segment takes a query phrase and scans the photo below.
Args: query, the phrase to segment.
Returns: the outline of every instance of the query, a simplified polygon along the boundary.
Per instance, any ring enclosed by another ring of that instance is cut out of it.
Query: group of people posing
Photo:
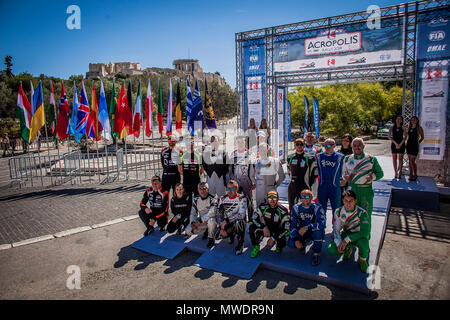
[[[383,177],[383,172],[376,158],[364,152],[364,141],[346,134],[342,140],[342,148],[337,152],[335,141],[330,138],[325,140],[323,148],[315,144],[315,138],[311,132],[295,141],[295,153],[287,158],[287,167],[290,179],[288,190],[288,209],[281,204],[277,188],[286,178],[280,161],[272,155],[269,135],[258,130],[255,144],[249,148],[249,135],[238,135],[235,140],[236,149],[230,154],[220,152],[218,139],[213,136],[208,144],[200,154],[195,151],[193,140],[188,141],[186,150],[182,152],[176,148],[177,141],[174,136],[169,137],[169,146],[161,151],[162,177],[155,175],[152,179],[152,185],[145,192],[140,204],[139,215],[146,227],[144,237],[155,231],[156,223],[161,231],[182,234],[187,238],[194,234],[201,234],[207,242],[207,247],[212,248],[219,239],[227,239],[231,245],[237,240],[235,255],[243,253],[245,235],[247,228],[253,248],[251,254],[252,259],[259,255],[261,242],[266,238],[269,248],[276,244],[275,251],[279,254],[285,246],[299,249],[304,255],[307,243],[312,240],[312,265],[318,265],[326,228],[326,211],[329,200],[333,211],[333,240],[328,247],[328,253],[348,259],[356,246],[359,250],[359,264],[362,272],[367,272],[373,196],[372,182]],[[202,173],[206,173],[206,181],[201,181]],[[169,202],[170,189],[173,193]],[[256,190],[254,200],[252,190]],[[173,215],[170,219],[169,207]]]

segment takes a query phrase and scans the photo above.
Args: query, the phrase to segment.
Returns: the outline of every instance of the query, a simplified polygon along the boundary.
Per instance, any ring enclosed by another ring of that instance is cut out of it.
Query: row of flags
[[[316,139],[319,138],[319,104],[317,99],[313,96],[312,98],[313,102],[313,114],[315,131]],[[309,109],[309,102],[305,94],[304,96],[305,116],[305,123],[304,127],[305,135],[308,130]]]
[[[141,83],[139,82],[137,93],[132,115],[131,111],[133,106],[131,86],[130,80],[125,94],[125,82],[123,82],[118,99],[115,95],[115,81],[113,85],[109,111],[108,109],[102,80],[98,103],[94,82],[92,86],[91,104],[89,105],[83,80],[79,100],[76,86],[74,81],[74,88],[72,108],[70,113],[68,99],[62,82],[59,104],[59,109],[57,113],[52,81],[50,85],[51,90],[50,97],[50,106],[49,121],[51,125],[51,131],[55,138],[62,141],[72,134],[76,142],[80,142],[83,135],[97,141],[103,138],[109,140],[114,136],[121,139],[129,135],[140,136],[140,130],[143,125],[141,94]],[[31,95],[30,104],[20,82],[17,102],[16,117],[20,120],[21,136],[29,142],[36,140],[41,128],[45,125],[45,120],[42,83],[40,82],[35,92],[31,82]],[[187,100],[186,109],[188,129],[189,133],[194,134],[194,123],[201,121],[202,128],[216,129],[216,125],[210,97],[205,78],[205,102],[206,118],[203,122],[203,108],[197,80],[193,99],[188,79],[187,83]],[[146,118],[145,133],[147,137],[151,136],[153,131],[153,101],[151,91],[150,79],[149,79],[144,113]],[[175,118],[177,132],[182,135],[182,119],[180,86],[178,82],[176,97]],[[172,83],[170,79],[166,131],[167,137],[173,133],[172,126],[173,100]],[[158,130],[163,138],[163,107],[160,78],[158,84],[159,101],[157,110]],[[112,129],[109,114],[113,122]]]

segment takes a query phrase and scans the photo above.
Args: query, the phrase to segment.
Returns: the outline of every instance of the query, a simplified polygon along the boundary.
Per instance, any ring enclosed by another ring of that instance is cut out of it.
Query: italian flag
[[[16,112],[16,116],[20,121],[21,135],[24,140],[28,142],[29,138],[31,118],[32,114],[31,113],[31,106],[24,92],[22,87],[22,83],[20,83],[19,91],[18,94]]]

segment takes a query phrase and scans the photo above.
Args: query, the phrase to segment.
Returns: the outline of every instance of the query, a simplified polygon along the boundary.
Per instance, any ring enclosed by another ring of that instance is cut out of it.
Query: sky
[[[173,68],[172,60],[188,58],[197,59],[205,72],[219,72],[234,89],[236,80],[235,34],[240,32],[322,18],[365,10],[371,5],[385,6],[398,4],[406,1],[370,0],[347,0],[343,1],[329,0],[316,1],[306,0],[239,0],[208,0],[173,1],[135,0],[123,1],[113,0],[77,0],[13,0],[0,0],[0,58],[4,69],[3,60],[7,54],[13,57],[13,74],[27,72],[37,76],[43,74],[67,79],[71,75],[84,75],[89,69],[89,63],[129,62],[140,62],[142,69],[149,67]],[[77,5],[80,9],[80,29],[68,30],[66,22],[72,14],[66,12],[69,5]]]

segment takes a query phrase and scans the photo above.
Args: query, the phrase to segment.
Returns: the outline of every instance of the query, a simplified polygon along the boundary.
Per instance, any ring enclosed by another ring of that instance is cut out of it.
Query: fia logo
[[[441,30],[437,30],[439,31],[434,31],[429,33],[428,38],[431,41],[440,41],[445,39],[445,32]]]
[[[257,62],[258,60],[258,55],[251,55],[249,58],[250,61],[253,62]]]

